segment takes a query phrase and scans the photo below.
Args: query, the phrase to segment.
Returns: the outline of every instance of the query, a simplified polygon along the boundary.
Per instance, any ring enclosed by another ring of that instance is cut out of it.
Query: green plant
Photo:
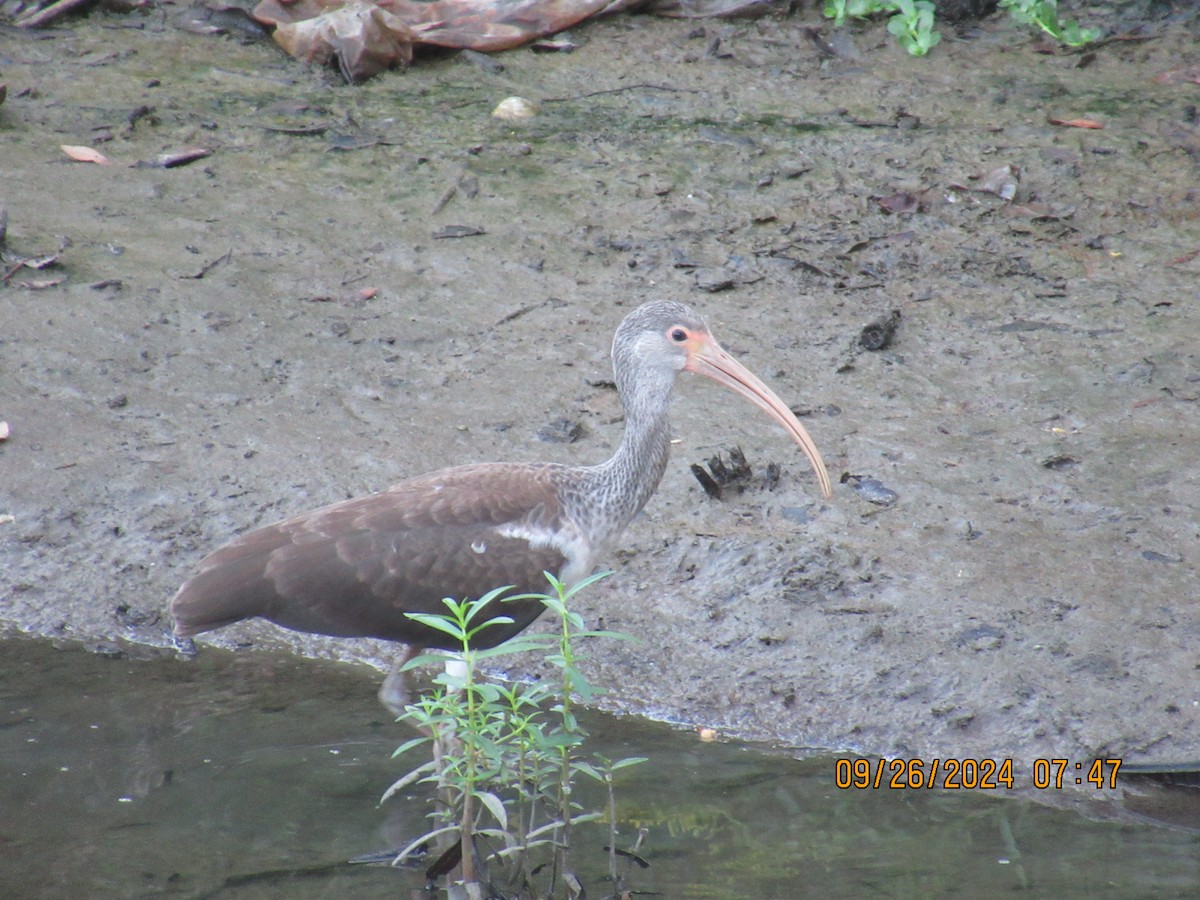
[[[423,844],[453,840],[461,853],[463,881],[469,893],[486,880],[491,895],[511,898],[533,896],[535,877],[544,880],[535,896],[552,897],[559,884],[574,884],[569,857],[574,824],[604,818],[601,812],[585,812],[573,798],[573,782],[579,773],[601,781],[608,787],[609,847],[616,846],[616,821],[611,776],[615,771],[642,760],[637,757],[614,762],[598,757],[595,766],[581,758],[578,751],[587,736],[574,714],[575,700],[586,702],[597,694],[580,669],[576,643],[582,638],[627,638],[615,632],[585,630],[582,618],[569,607],[573,596],[606,574],[590,577],[571,588],[547,573],[551,591],[542,595],[520,595],[520,600],[537,596],[561,624],[557,635],[521,635],[493,648],[477,650],[471,644],[485,628],[512,621],[506,617],[477,622],[480,612],[507,589],[501,588],[473,601],[445,600],[447,614],[410,616],[451,636],[460,646],[456,665],[434,678],[435,689],[407,708],[403,718],[428,735],[407,741],[394,751],[397,756],[433,740],[434,758],[413,769],[385,792],[384,800],[413,783],[428,783],[437,787],[439,806],[431,814],[435,826],[400,851],[398,863]],[[524,684],[499,685],[483,679],[479,666],[484,660],[531,650],[542,652],[547,662],[558,670],[558,680]],[[411,660],[405,668],[446,660],[444,656],[424,655]],[[610,858],[611,873],[616,877],[615,858]]]
[[[875,13],[885,11],[891,8],[887,0],[825,0],[824,7],[825,16],[834,19],[834,26],[842,26],[848,18],[866,18]]]
[[[934,4],[928,0],[825,0],[824,13],[834,20],[834,25],[842,25],[848,17],[865,18],[877,13],[893,13],[888,23],[888,29],[906,51],[915,56],[925,56],[941,39],[941,34],[934,29],[935,9]]]
[[[896,10],[896,14],[888,21],[888,31],[895,36],[900,44],[911,56],[923,56],[942,39],[940,33],[934,29],[935,6],[930,0],[893,0],[892,4]]]
[[[888,30],[909,53],[915,56],[923,56],[941,41],[941,34],[935,30],[936,4],[927,0],[824,0],[824,15],[833,20],[835,26],[840,26],[849,18],[863,19],[878,13],[893,13],[888,22]],[[1000,0],[999,6],[1009,10],[1011,16],[1021,22],[1039,27],[1048,34],[1063,43],[1075,47],[1092,42],[1100,36],[1100,30],[1083,28],[1074,20],[1060,20],[1057,11],[1058,0]]]
[[[1011,16],[1021,22],[1039,27],[1053,38],[1074,48],[1094,41],[1102,34],[1098,29],[1084,29],[1074,20],[1060,21],[1057,10],[1058,0],[1000,0],[999,6],[1008,10]]]

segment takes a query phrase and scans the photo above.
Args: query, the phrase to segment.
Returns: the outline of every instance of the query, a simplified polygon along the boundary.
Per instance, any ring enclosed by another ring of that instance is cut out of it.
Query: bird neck
[[[594,542],[599,546],[606,545],[622,531],[643,507],[657,488],[668,462],[671,433],[668,412],[669,397],[674,380],[673,371],[668,379],[645,375],[636,380],[636,388],[630,390],[618,381],[625,413],[625,430],[619,447],[609,460],[589,469],[587,490]]]

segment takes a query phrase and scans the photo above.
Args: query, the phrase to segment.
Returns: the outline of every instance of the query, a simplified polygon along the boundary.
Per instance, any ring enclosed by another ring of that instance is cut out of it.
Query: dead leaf
[[[210,156],[213,151],[203,148],[194,148],[194,147],[161,153],[151,161],[141,160],[133,165],[137,168],[175,168]]]
[[[887,212],[893,214],[908,214],[918,210],[920,203],[920,198],[912,193],[901,191],[878,200],[880,206]]]
[[[81,162],[86,162],[104,165],[110,164],[110,160],[102,154],[90,147],[73,145],[60,145],[61,149],[70,159]]]
[[[17,283],[17,287],[33,290],[41,290],[57,286],[65,282],[67,276],[60,276],[55,278],[31,280],[31,281]]]
[[[1067,127],[1087,129],[1104,129],[1103,124],[1095,120],[1079,118],[1071,119],[1061,119],[1053,117],[1048,117],[1047,122],[1052,125]]]
[[[1014,218],[1027,218],[1033,220],[1045,220],[1049,221],[1070,218],[1075,213],[1075,207],[1071,206],[1057,207],[1044,203],[1032,202],[1025,204],[1013,204],[1005,208],[1005,213]]]
[[[976,190],[993,194],[1006,201],[1010,201],[1015,197],[1020,175],[1019,168],[1010,164],[1006,164],[993,170],[984,176],[979,176],[979,184]]]
[[[535,52],[553,52],[570,53],[577,49],[579,45],[567,38],[560,37],[537,40],[531,44],[530,49]]]
[[[432,233],[432,239],[452,239],[483,235],[487,233],[485,229],[481,226],[457,225],[444,225],[436,230]]]
[[[358,0],[350,4],[323,12],[312,19],[278,25],[274,33],[275,40],[290,56],[323,66],[335,60],[347,82],[358,83],[390,68],[407,65],[412,61],[413,46],[418,40],[416,32],[395,15],[374,4]]]
[[[967,180],[973,184],[952,183],[950,187],[957,190],[990,193],[1010,202],[1015,196],[1016,190],[1020,180],[1020,168],[1011,164],[1006,164],[987,173],[968,176]]]
[[[372,299],[379,293],[379,288],[375,287],[362,288],[358,293],[359,299],[364,300]]]
[[[1164,84],[1191,83],[1200,84],[1200,66],[1191,66],[1163,71],[1152,79],[1153,83]]]
[[[377,6],[353,0],[261,0],[254,11],[254,17],[265,24],[279,26],[275,33],[276,40],[293,56],[314,61],[332,59],[336,51],[344,72],[366,71],[365,67],[346,65],[346,55],[336,48],[319,49],[320,57],[306,55],[310,40],[296,44],[287,30],[281,38],[282,28],[356,6],[379,9],[387,16],[376,21],[397,37],[405,64],[411,60],[413,43],[487,52],[511,49],[536,39],[558,34],[585,19],[618,8],[622,0],[378,0]],[[351,43],[364,50],[371,45],[362,32],[350,35]],[[377,59],[372,69],[379,71],[386,67]],[[358,75],[359,81],[370,76]]]

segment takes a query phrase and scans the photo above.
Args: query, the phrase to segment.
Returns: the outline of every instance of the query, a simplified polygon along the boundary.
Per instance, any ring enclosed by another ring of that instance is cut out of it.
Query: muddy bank
[[[9,215],[6,260],[59,253],[57,268],[16,272],[0,299],[0,416],[12,429],[0,452],[0,610],[8,629],[94,643],[119,639],[166,648],[168,598],[201,556],[237,531],[447,464],[496,459],[596,462],[615,448],[622,430],[606,352],[614,326],[638,302],[669,294],[702,309],[719,338],[800,410],[834,473],[874,478],[897,498],[882,506],[847,483],[825,504],[787,437],[716,387],[684,379],[675,409],[676,453],[659,492],[610,561],[617,574],[585,598],[589,618],[644,638],[640,645],[604,647],[592,666],[611,707],[787,744],[912,756],[1011,756],[1022,773],[1038,758],[1200,759],[1197,417],[1198,86],[1175,73],[1195,47],[1191,23],[1162,24],[1149,40],[1110,43],[1089,56],[1039,53],[1027,34],[1000,16],[943,43],[927,60],[908,59],[877,26],[855,32],[856,58],[823,56],[805,34],[809,14],[737,24],[620,18],[580,28],[574,54],[506,53],[498,70],[449,55],[353,88],[297,66],[269,45],[186,35],[161,18],[87,17],[33,39],[0,36],[8,99],[0,109],[1,200]],[[782,463],[779,486],[711,502],[687,467],[737,444],[756,468]],[[213,639],[386,665],[392,649],[245,625]],[[896,308],[902,319],[890,347],[874,353],[856,347],[861,327]],[[513,93],[541,101],[541,115],[518,127],[489,118],[495,103]],[[208,159],[175,169],[126,166],[187,145],[212,150]],[[59,144],[97,145],[120,166],[68,163]],[[562,416],[583,426],[575,444],[539,441],[538,430]],[[1012,201],[980,188],[1002,166],[1012,166]],[[1082,117],[1102,130],[1050,124]],[[447,225],[478,233],[446,239]]]

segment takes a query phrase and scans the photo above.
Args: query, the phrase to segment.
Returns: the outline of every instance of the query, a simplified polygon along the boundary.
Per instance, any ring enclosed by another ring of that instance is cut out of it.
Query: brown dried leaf
[[[1047,122],[1052,125],[1067,127],[1087,129],[1103,129],[1105,125],[1095,120],[1081,118],[1069,119],[1061,119],[1053,117],[1048,117]]]
[[[293,57],[321,65],[335,60],[346,80],[356,84],[394,66],[406,66],[411,62],[414,43],[418,41],[417,33],[397,17],[378,6],[358,0],[350,4],[324,12],[312,19],[279,25],[274,32],[275,41]]]
[[[1200,66],[1191,66],[1163,71],[1152,79],[1153,83],[1164,84],[1191,83],[1200,84]]]
[[[454,48],[489,52],[514,48],[537,38],[557,34],[583,20],[601,13],[618,11],[623,0],[378,0],[378,7],[394,18],[415,35],[411,42]],[[344,0],[261,0],[254,12],[254,18],[266,24],[294,24],[349,5]]]
[[[61,149],[70,159],[81,162],[86,162],[104,165],[110,164],[110,160],[102,154],[90,147],[73,145],[60,145]]]
[[[164,168],[171,168],[187,164],[211,156],[212,150],[192,147],[164,153],[155,158],[154,165]]]
[[[878,200],[880,206],[887,212],[893,214],[905,214],[917,211],[920,204],[920,198],[912,193],[901,191]]]
[[[66,276],[58,276],[60,277],[45,279],[38,279],[21,283],[17,286],[33,290],[41,290],[57,286],[61,284],[66,280]]]

